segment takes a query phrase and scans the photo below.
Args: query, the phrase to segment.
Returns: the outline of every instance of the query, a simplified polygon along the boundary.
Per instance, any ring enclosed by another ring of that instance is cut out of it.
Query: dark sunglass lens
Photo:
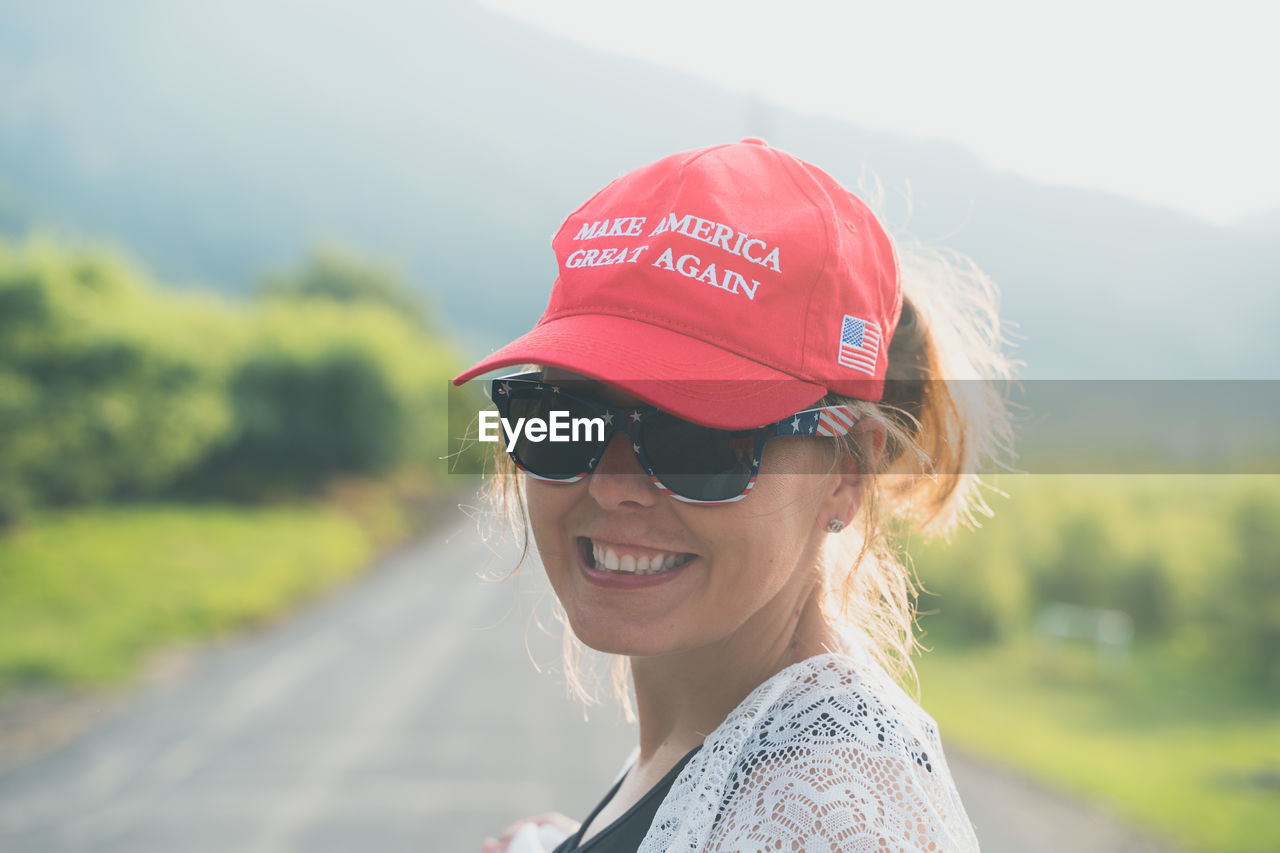
[[[725,431],[699,426],[659,411],[643,423],[643,442],[648,459],[659,479],[667,488],[684,497],[701,501],[724,501],[744,493],[753,473],[754,451],[754,431]]]
[[[511,388],[506,418],[513,430],[521,419],[537,419],[551,423],[553,412],[564,412],[565,434],[571,439],[566,441],[553,441],[546,438],[540,441],[531,441],[522,428],[512,452],[522,466],[533,474],[551,479],[570,479],[585,472],[592,457],[598,453],[603,443],[598,440],[599,432],[580,424],[576,431],[578,440],[572,440],[575,433],[573,421],[577,419],[593,419],[601,417],[602,411],[586,402],[556,392],[550,389]],[[505,434],[502,438],[504,445],[507,440]]]

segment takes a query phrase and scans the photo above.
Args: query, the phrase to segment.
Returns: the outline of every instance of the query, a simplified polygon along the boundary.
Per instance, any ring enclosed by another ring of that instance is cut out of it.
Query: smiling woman
[[[893,681],[911,673],[913,588],[887,531],[945,532],[981,503],[972,471],[1008,439],[1008,417],[988,384],[949,381],[1006,375],[991,287],[979,273],[933,256],[913,261],[902,277],[895,245],[866,205],[819,169],[756,140],[675,154],[619,178],[570,215],[552,243],[561,268],[547,311],[534,329],[459,376],[458,383],[493,369],[532,362],[542,369],[493,380],[492,395],[502,421],[552,417],[600,421],[604,431],[559,438],[509,430],[506,450],[512,465],[496,479],[495,495],[525,518],[573,636],[589,647],[619,656],[623,703],[629,674],[640,741],[619,780],[584,821],[548,814],[516,824],[484,850],[534,850],[551,835],[557,851],[976,849],[977,842],[948,772],[934,723]],[[697,253],[699,267],[727,269],[747,256],[746,235],[759,244],[749,288],[698,287],[673,259]],[[590,250],[623,263],[584,263]]]
[[[826,637],[816,611],[805,613],[803,605],[820,579],[816,570],[820,532],[811,520],[845,515],[848,495],[826,495],[813,478],[790,472],[819,470],[821,449],[801,439],[785,438],[771,444],[751,499],[709,508],[668,498],[646,478],[631,444],[611,441],[587,482],[576,489],[536,479],[528,484],[529,521],[548,576],[577,637],[594,649],[639,659],[680,654],[691,663],[701,656],[711,666],[727,652],[746,651],[744,679],[755,681],[758,667],[771,670],[801,635],[819,640],[799,653],[820,651]]]

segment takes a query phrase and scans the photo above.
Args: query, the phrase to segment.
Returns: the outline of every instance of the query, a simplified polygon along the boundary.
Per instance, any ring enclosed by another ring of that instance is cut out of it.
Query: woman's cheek
[[[573,537],[569,535],[568,523],[570,510],[575,500],[575,494],[582,488],[582,484],[549,484],[529,478],[526,482],[526,503],[530,526],[538,552],[549,574],[561,567],[568,567],[574,558]]]

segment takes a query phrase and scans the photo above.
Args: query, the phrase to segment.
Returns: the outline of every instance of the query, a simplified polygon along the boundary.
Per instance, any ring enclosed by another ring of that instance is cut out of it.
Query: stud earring
[[[832,518],[827,522],[826,529],[828,533],[839,533],[844,529],[845,525],[842,521],[836,518]]]

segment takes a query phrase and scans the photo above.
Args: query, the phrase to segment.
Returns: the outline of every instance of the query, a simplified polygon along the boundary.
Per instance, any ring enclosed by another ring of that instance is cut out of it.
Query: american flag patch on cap
[[[837,361],[843,366],[874,376],[876,372],[876,367],[881,338],[880,328],[877,323],[848,315],[844,315],[842,320],[839,350]]]

